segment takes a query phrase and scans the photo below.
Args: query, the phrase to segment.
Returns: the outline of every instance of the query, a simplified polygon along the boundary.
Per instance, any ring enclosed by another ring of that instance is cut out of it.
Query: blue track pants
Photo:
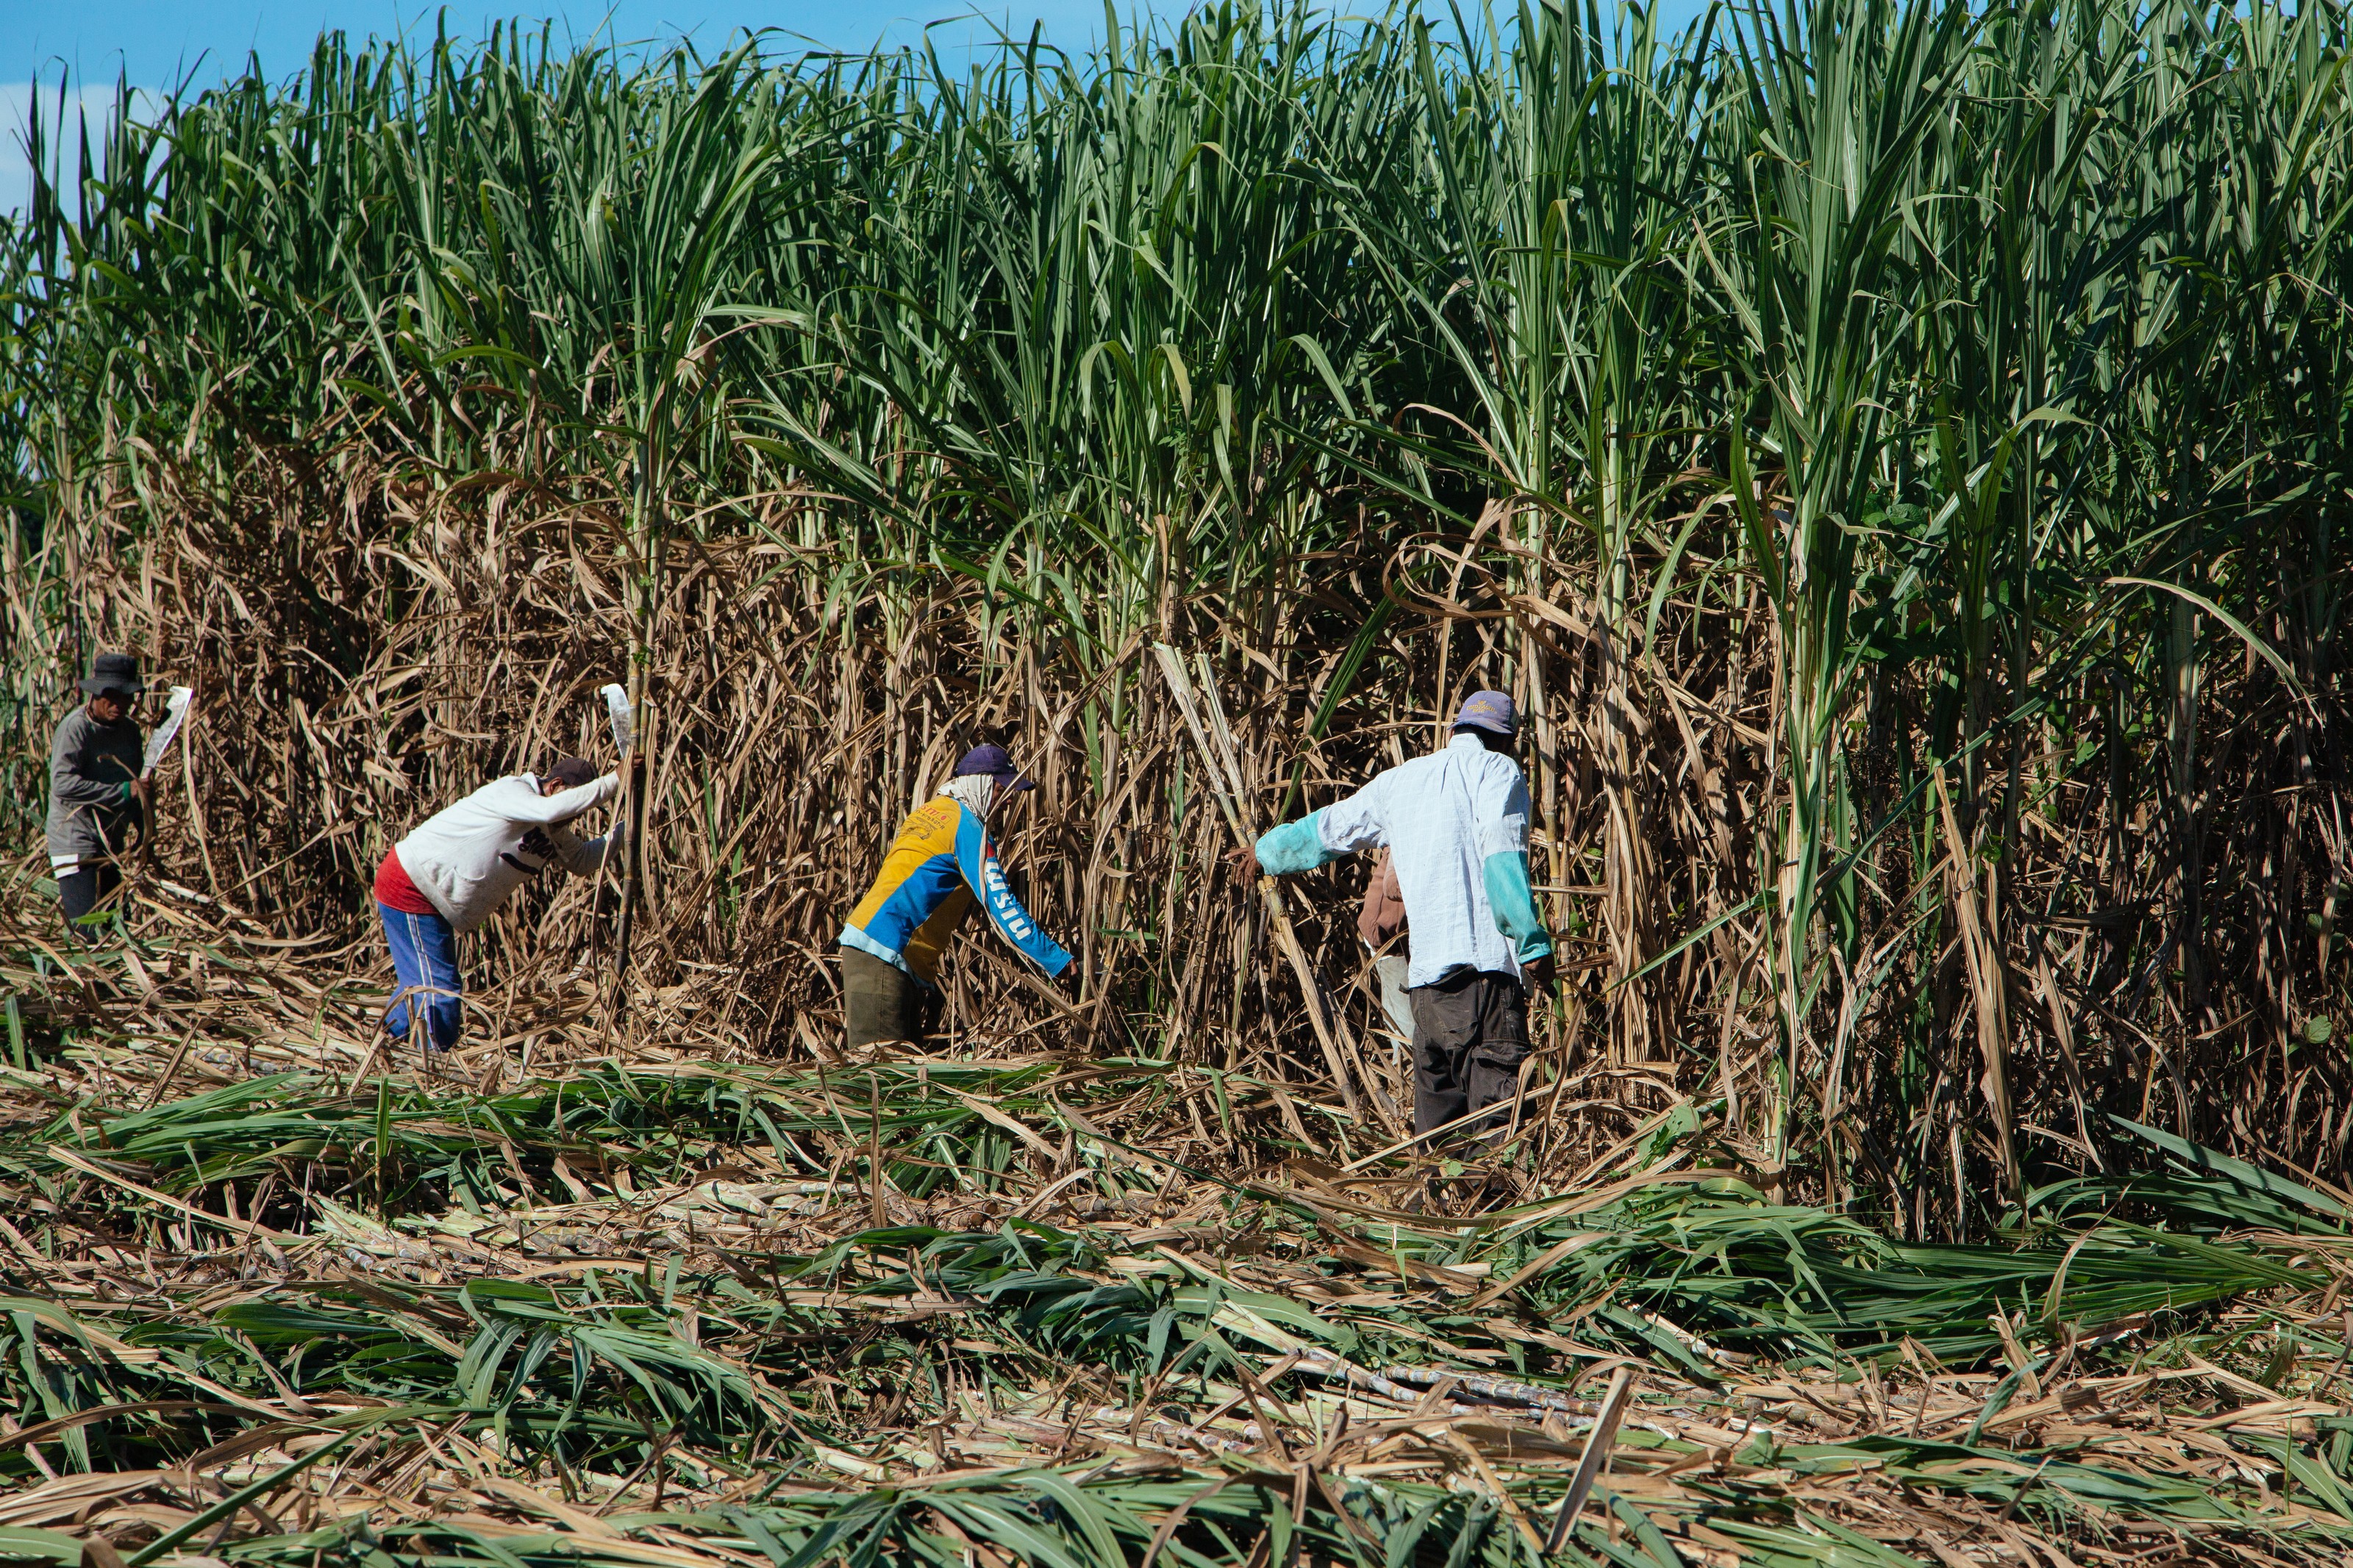
[[[396,986],[387,1005],[386,1028],[396,1038],[409,1038],[414,1019],[421,1014],[426,1026],[428,1050],[447,1050],[455,1045],[461,1035],[463,979],[458,965],[456,934],[448,921],[438,914],[411,914],[377,905],[396,971]]]

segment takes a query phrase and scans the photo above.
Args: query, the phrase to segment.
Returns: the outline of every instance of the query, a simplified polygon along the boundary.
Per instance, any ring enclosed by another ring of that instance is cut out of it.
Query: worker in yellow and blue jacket
[[[977,901],[1001,936],[1051,979],[1069,968],[1072,957],[1045,934],[1014,895],[987,833],[987,819],[994,804],[1036,784],[1018,773],[1004,748],[991,743],[968,752],[939,795],[910,815],[886,853],[881,873],[847,921],[840,941],[846,1030],[849,1047],[922,1039],[938,1003],[937,965],[947,942]]]

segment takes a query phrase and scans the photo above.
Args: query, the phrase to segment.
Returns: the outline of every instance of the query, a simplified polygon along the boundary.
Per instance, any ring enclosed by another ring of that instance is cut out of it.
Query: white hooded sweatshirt
[[[553,863],[579,876],[595,872],[602,864],[612,835],[584,842],[561,826],[609,801],[619,789],[619,776],[614,773],[552,795],[541,795],[537,775],[524,773],[496,780],[427,820],[395,847],[398,861],[411,881],[460,934],[475,930],[490,919],[516,889]]]

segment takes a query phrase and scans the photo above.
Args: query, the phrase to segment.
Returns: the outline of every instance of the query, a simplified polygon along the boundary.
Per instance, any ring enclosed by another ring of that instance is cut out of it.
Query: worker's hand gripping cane
[[[1555,957],[1552,952],[1546,952],[1522,964],[1522,978],[1530,996],[1551,994],[1556,979]]]

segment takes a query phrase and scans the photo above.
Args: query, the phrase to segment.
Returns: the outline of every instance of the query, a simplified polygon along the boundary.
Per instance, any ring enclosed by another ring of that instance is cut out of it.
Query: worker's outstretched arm
[[[1489,786],[1480,802],[1480,826],[1483,884],[1498,931],[1513,942],[1517,961],[1524,966],[1553,952],[1552,940],[1534,900],[1526,849],[1530,801],[1524,781],[1515,774]]]
[[[610,800],[618,791],[621,783],[617,773],[608,773],[585,784],[543,796],[530,788],[503,791],[497,796],[499,810],[512,821],[540,826],[566,823]]]
[[[958,868],[993,926],[1006,941],[1051,977],[1058,977],[1072,962],[1071,955],[1047,936],[1013,894],[983,824],[970,810],[963,811],[956,839]]]
[[[1309,870],[1362,848],[1381,847],[1387,843],[1385,824],[1374,785],[1370,785],[1340,802],[1271,830],[1259,837],[1255,848],[1259,868],[1269,876],[1282,876]]]
[[[1532,890],[1526,853],[1523,850],[1488,855],[1482,866],[1484,886],[1498,930],[1513,942],[1517,961],[1523,965],[1552,952],[1554,945],[1536,908]]]
[[[588,876],[599,869],[616,847],[626,840],[620,825],[605,836],[584,840],[562,825],[551,825],[534,831],[541,842],[535,845],[531,835],[525,837],[523,848],[538,853],[574,876]]]

